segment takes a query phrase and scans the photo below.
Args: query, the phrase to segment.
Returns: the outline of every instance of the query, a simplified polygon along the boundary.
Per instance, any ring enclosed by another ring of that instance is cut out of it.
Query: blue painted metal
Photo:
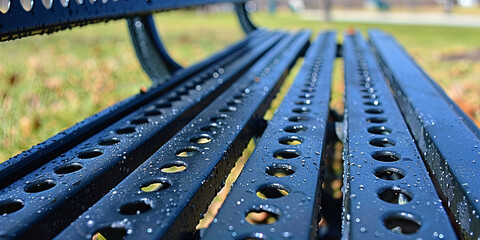
[[[207,105],[225,90],[256,60],[285,35],[279,32],[263,36],[248,43],[246,48],[220,60],[212,67],[208,67],[190,79],[179,84],[166,93],[125,116],[116,122],[37,169],[22,177],[0,191],[0,209],[6,209],[6,214],[0,216],[1,235],[5,238],[42,238],[47,239],[53,236],[99,199],[142,163]],[[12,204],[22,206],[11,211]],[[12,203],[12,198],[17,203]]]
[[[256,30],[257,28],[252,22],[249,16],[249,14],[246,8],[246,7],[245,3],[236,3],[235,5],[234,3],[236,13],[240,24],[245,33],[247,33],[247,34]]]
[[[192,236],[200,218],[217,192],[251,137],[262,131],[258,125],[285,77],[288,71],[307,44],[310,35],[309,31],[293,35],[289,35],[266,54],[238,81],[214,101],[184,128],[130,175],[93,206],[56,238],[61,239],[91,239],[95,232],[121,231],[127,239],[187,239]],[[142,191],[142,187],[155,182],[162,182],[166,187],[158,191]],[[161,171],[170,166],[182,166],[187,167],[182,171],[171,173]],[[199,137],[207,138],[211,141],[198,141]]]
[[[343,239],[373,239],[381,237],[387,239],[457,239],[456,233],[441,202],[399,109],[386,83],[385,78],[369,47],[360,34],[344,36],[343,53],[345,64],[345,100],[346,108],[345,112],[346,140],[344,146],[344,210]],[[400,62],[396,59],[395,69]],[[393,51],[389,46],[388,51]]]
[[[35,146],[30,149],[15,156],[0,165],[0,188],[4,188],[42,165],[64,153],[73,147],[97,133],[103,129],[119,120],[146,104],[165,94],[183,82],[195,76],[205,74],[209,68],[212,73],[219,68],[219,61],[232,55],[242,55],[261,41],[273,36],[265,31],[256,31],[251,34],[241,41],[215,54],[203,61],[190,67],[174,73],[171,79],[166,83],[160,86],[154,86],[146,92],[133,96],[102,111],[78,123],[70,128]]]
[[[445,94],[419,67],[406,52],[391,36],[379,31],[370,31],[370,40],[383,64],[386,73],[401,109],[413,134],[417,144],[434,179],[438,182],[438,186],[446,199],[446,204],[451,210],[462,230],[464,237],[468,239],[478,239],[480,235],[480,190],[478,186],[480,174],[480,152],[477,148],[480,146],[479,129]]]
[[[322,189],[324,148],[326,144],[326,133],[327,119],[329,112],[330,88],[332,75],[333,61],[336,55],[335,33],[329,32],[318,35],[317,39],[308,50],[302,67],[288,93],[274,115],[258,144],[233,187],[219,212],[201,239],[316,239],[317,225],[320,220],[320,202]],[[256,212],[270,216],[270,220],[266,219],[252,221],[249,212]]]
[[[215,3],[228,2],[245,2],[245,0],[151,0],[146,1],[130,0],[117,0],[103,1],[89,0],[65,1],[67,6],[63,6],[60,1],[53,1],[53,5],[48,9],[38,0],[31,0],[33,6],[30,11],[26,11],[22,6],[18,0],[11,2],[10,8],[6,14],[0,13],[0,41],[10,40],[35,34],[49,33],[60,30],[88,24],[92,23],[136,16],[145,16],[155,12]]]
[[[155,85],[159,85],[164,83],[169,80],[171,75],[182,68],[179,64],[174,61],[167,52],[162,43],[158,34],[152,15],[137,17],[127,19],[127,22],[130,32],[131,39],[138,58],[143,68]]]

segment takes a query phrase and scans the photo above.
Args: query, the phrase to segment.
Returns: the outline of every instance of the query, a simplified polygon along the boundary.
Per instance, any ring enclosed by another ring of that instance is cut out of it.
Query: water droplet
[[[91,227],[90,228],[94,227],[95,223],[93,220],[89,220],[88,222],[87,220],[87,227]]]

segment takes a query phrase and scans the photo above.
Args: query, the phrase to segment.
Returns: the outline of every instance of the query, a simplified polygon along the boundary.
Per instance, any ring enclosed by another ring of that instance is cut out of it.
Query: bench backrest
[[[87,24],[107,21],[113,19],[128,18],[136,16],[144,16],[156,12],[188,7],[224,2],[231,2],[242,3],[246,0],[139,0],[135,1],[129,0],[30,0],[0,0],[0,41],[10,40],[31,35],[38,34],[49,33],[78,26],[82,26]]]

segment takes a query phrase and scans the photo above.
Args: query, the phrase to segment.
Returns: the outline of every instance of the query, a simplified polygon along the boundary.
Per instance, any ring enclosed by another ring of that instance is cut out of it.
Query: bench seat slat
[[[388,239],[399,239],[407,236],[416,239],[457,239],[456,233],[442,204],[400,111],[387,85],[380,67],[365,40],[358,33],[354,35],[348,35],[344,36],[343,53],[345,64],[345,114],[346,136],[344,147],[344,214],[343,237],[350,239],[374,239],[379,236]]]
[[[226,89],[234,83],[238,76],[285,35],[279,32],[270,34],[250,43],[248,48],[231,55],[218,62],[218,67],[214,70],[207,68],[198,75],[172,89],[169,93],[163,95],[133,112],[114,124],[96,134],[92,137],[10,185],[0,191],[0,205],[10,205],[13,198],[24,203],[24,207],[15,212],[0,216],[0,223],[3,233],[8,236],[26,238],[37,238],[41,236],[47,239],[67,225],[92,204],[99,199],[143,162],[208,104]]]
[[[370,39],[384,65],[384,68],[406,120],[414,135],[417,145],[437,182],[439,187],[446,198],[448,206],[462,229],[463,234],[469,238],[477,240],[480,236],[480,188],[478,188],[480,173],[480,152],[478,146],[480,146],[480,131],[471,121],[432,81],[417,65],[399,44],[390,36],[378,30],[370,32]]]
[[[327,117],[328,117],[333,63],[336,53],[335,32],[326,32],[318,36],[316,41],[312,44],[308,50],[302,67],[290,89],[273,117],[253,153],[247,162],[214,220],[206,231],[202,239],[312,239],[316,237],[320,211],[319,207],[323,174],[323,159],[325,154]],[[246,219],[248,212],[256,212],[266,215],[256,221]],[[269,219],[277,221],[271,223]]]
[[[236,83],[220,96],[143,164],[59,235],[57,239],[90,239],[96,231],[106,228],[111,230],[112,226],[125,229],[128,239],[187,239],[191,237],[200,218],[220,188],[223,182],[250,139],[250,138],[264,130],[259,128],[262,117],[273,99],[288,71],[307,44],[310,35],[309,31],[293,35],[289,35],[268,52]],[[153,182],[163,182],[169,186],[163,190],[147,192],[141,190],[141,187]],[[183,171],[172,173],[162,172],[163,168],[172,165],[187,167]],[[211,141],[198,143],[196,139],[203,136]],[[140,206],[130,204],[141,202],[147,205],[144,212]]]
[[[2,189],[39,167],[51,160],[66,152],[73,147],[97,133],[108,126],[118,121],[127,115],[159,97],[190,78],[208,71],[215,71],[220,67],[218,64],[220,60],[241,51],[246,51],[256,45],[271,34],[264,30],[259,30],[249,34],[246,38],[194,65],[190,67],[180,70],[174,74],[170,80],[160,86],[154,86],[145,93],[138,94],[120,102],[90,117],[59,133],[45,141],[11,158],[0,165],[0,189]]]

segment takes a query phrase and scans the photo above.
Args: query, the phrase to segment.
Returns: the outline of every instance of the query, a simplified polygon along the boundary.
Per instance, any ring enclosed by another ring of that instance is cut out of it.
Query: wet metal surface
[[[130,175],[87,211],[69,227],[59,235],[58,239],[90,239],[97,232],[119,231],[128,239],[185,239],[191,237],[200,218],[215,195],[251,137],[262,130],[258,129],[258,125],[285,76],[284,74],[291,67],[307,44],[310,35],[309,31],[294,35],[290,34],[259,60],[245,75],[190,122],[177,134]]]
[[[395,40],[391,36],[380,31],[370,31],[370,39],[384,65],[384,69],[403,113],[414,135],[417,144],[431,172],[447,201],[447,205],[451,210],[465,237],[469,239],[478,239],[480,235],[480,190],[479,186],[480,168],[480,138],[479,130],[471,121],[445,94],[438,85],[429,78]]]
[[[0,209],[12,209],[12,200],[21,203],[22,207],[0,216],[0,235],[9,238],[17,237],[38,239],[42,237],[47,239],[66,226],[93,203],[99,199],[143,162],[208,104],[235,82],[237,76],[286,34],[280,33],[273,33],[265,38],[261,38],[251,42],[254,46],[246,51],[238,51],[219,61],[215,65],[202,70],[199,74],[176,86],[166,93],[139,108],[105,129],[39,168],[24,176],[0,191]]]
[[[252,155],[245,165],[241,174],[235,183],[224,204],[206,232],[202,239],[313,239],[316,235],[320,212],[319,206],[322,180],[323,162],[328,111],[333,63],[336,53],[335,32],[322,33],[308,50],[302,67],[290,89],[269,124]]]
[[[346,138],[344,146],[344,189],[343,238],[348,239],[458,239],[445,211],[404,120],[388,87],[379,65],[366,42],[359,34],[344,36],[343,53],[345,64],[345,114]]]

